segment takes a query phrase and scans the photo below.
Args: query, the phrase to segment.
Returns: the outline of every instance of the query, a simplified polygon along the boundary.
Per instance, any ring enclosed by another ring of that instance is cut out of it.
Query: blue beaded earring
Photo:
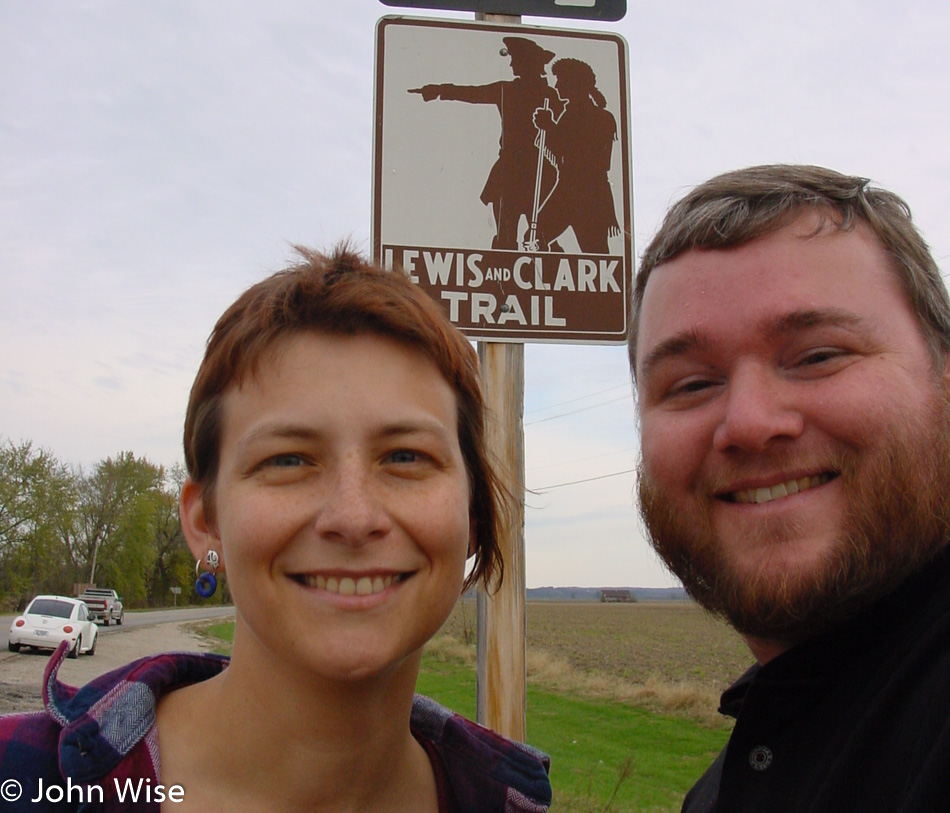
[[[218,568],[219,562],[219,556],[217,552],[213,550],[209,550],[204,558],[204,564],[210,571],[201,572],[200,569],[202,564],[201,560],[197,561],[195,570],[197,578],[196,585],[196,590],[199,596],[206,599],[215,593],[217,585],[217,580],[215,574]]]

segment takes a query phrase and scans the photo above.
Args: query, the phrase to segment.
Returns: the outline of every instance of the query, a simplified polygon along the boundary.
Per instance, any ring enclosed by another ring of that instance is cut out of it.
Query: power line
[[[610,400],[569,411],[531,421],[525,422],[524,425],[528,426],[552,420],[607,405],[617,402],[627,400],[627,396],[622,396]]]
[[[631,473],[636,472],[635,468],[626,470],[579,480],[538,488],[529,490],[533,493],[543,493],[547,491],[572,485],[605,479]]]
[[[631,385],[627,382],[626,384],[618,385],[599,391],[580,396],[543,407],[530,410],[525,414],[532,414],[536,412],[543,411],[551,409],[581,400],[623,388],[628,390]]]

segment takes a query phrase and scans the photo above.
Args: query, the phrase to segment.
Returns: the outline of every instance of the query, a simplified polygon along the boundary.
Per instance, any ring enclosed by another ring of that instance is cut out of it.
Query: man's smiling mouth
[[[723,495],[723,499],[732,502],[746,504],[761,504],[806,491],[828,482],[838,475],[833,472],[825,472],[820,474],[791,479],[785,482],[768,487],[753,488],[741,490]]]

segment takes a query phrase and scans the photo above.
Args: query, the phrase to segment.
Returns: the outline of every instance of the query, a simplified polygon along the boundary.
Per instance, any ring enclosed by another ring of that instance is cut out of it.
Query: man
[[[479,85],[431,84],[407,90],[421,95],[424,101],[443,100],[496,106],[501,118],[501,132],[497,159],[492,167],[479,199],[492,208],[496,229],[491,248],[514,250],[518,248],[521,216],[531,219],[535,186],[539,184],[541,201],[547,197],[556,179],[554,168],[546,162],[538,162],[537,130],[532,121],[534,111],[546,105],[560,115],[564,105],[545,77],[545,66],[556,56],[532,40],[515,36],[503,37],[502,55],[510,57],[510,66],[514,79]]]
[[[638,396],[642,450],[639,490],[642,514],[657,552],[703,607],[725,618],[743,635],[758,663],[723,695],[721,711],[738,718],[728,744],[683,802],[685,811],[934,811],[950,809],[950,504],[950,302],[937,265],[898,196],[817,166],[764,166],[724,174],[700,186],[673,207],[644,255],[635,288],[630,358]]]

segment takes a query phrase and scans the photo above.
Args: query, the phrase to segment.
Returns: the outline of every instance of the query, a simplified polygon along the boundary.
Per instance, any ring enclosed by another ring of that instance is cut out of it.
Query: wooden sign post
[[[495,456],[515,501],[509,524],[500,535],[499,542],[504,565],[504,578],[501,588],[491,595],[480,585],[477,596],[477,721],[512,739],[525,741],[526,679],[526,596],[524,518],[524,473],[525,461],[523,427],[524,379],[524,345],[515,343],[479,342],[478,351],[488,418],[486,437],[488,447]]]

